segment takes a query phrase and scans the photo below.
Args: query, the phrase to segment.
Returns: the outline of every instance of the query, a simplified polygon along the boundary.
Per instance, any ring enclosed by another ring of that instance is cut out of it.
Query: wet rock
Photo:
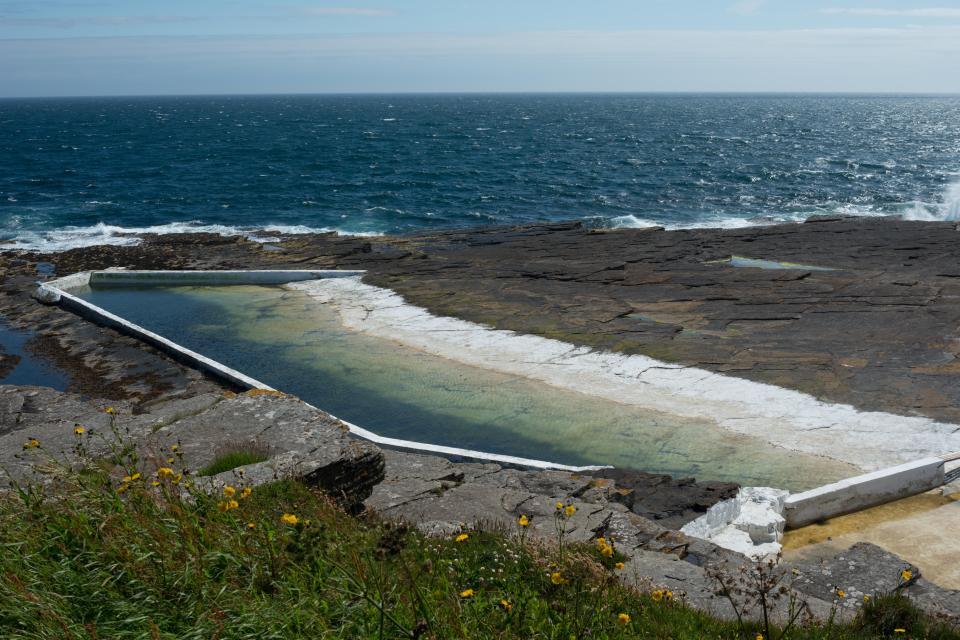
[[[608,491],[608,499],[623,504],[636,514],[655,521],[666,528],[676,529],[704,514],[711,507],[718,502],[734,497],[739,489],[736,483],[714,482],[697,482],[694,478],[675,479],[671,476],[624,469],[608,469],[592,473],[595,478],[613,479],[616,488]]]
[[[154,349],[105,327],[100,327],[56,306],[43,305],[30,296],[35,289],[35,276],[8,272],[4,276],[5,286],[10,287],[5,295],[0,295],[0,314],[11,327],[29,331],[32,336],[25,347],[33,357],[48,361],[69,377],[67,391],[117,402],[126,398],[140,404],[157,398],[188,397],[197,394],[220,391],[223,387],[196,371],[180,365]]]
[[[16,355],[7,354],[0,352],[0,380],[7,376],[20,362],[20,356]]]

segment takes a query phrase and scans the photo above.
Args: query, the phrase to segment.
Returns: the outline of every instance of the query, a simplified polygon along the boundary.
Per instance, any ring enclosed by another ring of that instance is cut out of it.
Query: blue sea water
[[[134,243],[138,233],[210,230],[268,238],[272,231],[334,230],[354,234],[410,233],[426,229],[578,219],[595,226],[731,227],[803,219],[814,214],[895,215],[921,219],[960,218],[960,97],[883,96],[669,95],[373,95],[361,96],[164,97],[0,100],[0,240],[6,248],[61,249],[95,243]]]

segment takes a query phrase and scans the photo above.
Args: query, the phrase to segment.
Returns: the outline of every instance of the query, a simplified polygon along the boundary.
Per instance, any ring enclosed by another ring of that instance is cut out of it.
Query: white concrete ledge
[[[857,511],[921,493],[937,488],[944,483],[944,458],[934,456],[842,480],[808,491],[789,496],[783,505],[787,528],[795,528],[829,518]]]
[[[162,286],[199,284],[211,286],[224,285],[277,285],[300,281],[331,278],[362,276],[365,271],[313,270],[243,270],[221,271],[138,271],[107,270],[91,272],[90,277],[90,286],[103,286],[158,285]]]
[[[612,468],[608,465],[574,466],[501,454],[491,453],[433,444],[416,442],[381,436],[344,420],[337,418],[350,428],[351,433],[381,445],[395,448],[467,458],[516,466],[529,467],[546,470],[559,470],[573,472],[586,472]]]
[[[278,285],[293,282],[328,278],[351,277],[363,275],[365,271],[349,270],[196,270],[173,271],[109,269],[100,271],[82,272],[47,282],[41,285],[67,291],[86,286],[136,286],[205,285]]]
[[[56,291],[57,295],[55,302],[60,306],[98,324],[110,327],[121,333],[138,339],[156,348],[182,363],[217,377],[243,389],[259,388],[271,390],[272,388],[238,371],[180,345],[91,303],[63,290],[51,288],[47,291]]]

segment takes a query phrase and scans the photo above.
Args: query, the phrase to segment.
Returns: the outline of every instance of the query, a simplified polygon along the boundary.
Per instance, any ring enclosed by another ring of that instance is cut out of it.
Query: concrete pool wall
[[[809,451],[810,442],[867,470],[898,463],[894,469],[877,471],[789,497],[782,504],[787,527],[822,519],[929,490],[943,482],[945,458],[914,463],[909,459],[960,449],[960,428],[925,419],[855,411],[852,407],[822,403],[805,394],[636,356],[598,353],[556,341],[489,329],[452,318],[439,318],[409,304],[395,293],[360,283],[361,271],[309,270],[238,271],[140,271],[112,270],[76,274],[40,284],[36,296],[42,301],[60,305],[98,323],[108,325],[163,350],[179,360],[246,389],[273,389],[268,385],[120,317],[71,293],[90,286],[249,285],[292,285],[336,307],[350,328],[384,336],[454,360],[473,359],[473,365],[495,369],[511,366],[515,373],[537,379],[547,375],[549,384],[597,395],[619,402],[631,402],[630,393],[641,393],[644,403],[679,412],[708,413],[730,431],[757,430],[789,413],[796,417],[780,430],[762,434],[766,439],[788,449]],[[531,467],[587,471],[600,467],[561,465],[543,461],[384,437],[345,421],[352,433],[383,445]],[[726,515],[704,524],[703,536],[733,524],[721,520],[743,518],[743,499],[740,504],[718,510]],[[864,437],[895,440],[919,434],[926,436],[910,451],[863,442]],[[521,353],[523,357],[505,362],[502,354]],[[817,433],[829,430],[827,441]],[[860,441],[852,448],[851,435]]]
[[[225,271],[131,271],[116,269],[102,271],[82,272],[54,280],[39,283],[34,297],[45,304],[56,304],[96,323],[108,326],[157,348],[179,361],[226,381],[242,389],[256,389],[276,391],[273,387],[197,352],[189,349],[89,302],[72,293],[90,286],[109,286],[232,285],[278,285],[308,280],[362,276],[363,271],[329,270],[247,270]],[[584,472],[606,468],[598,465],[578,466],[558,464],[552,462],[384,437],[340,418],[355,435],[384,446],[526,467]]]

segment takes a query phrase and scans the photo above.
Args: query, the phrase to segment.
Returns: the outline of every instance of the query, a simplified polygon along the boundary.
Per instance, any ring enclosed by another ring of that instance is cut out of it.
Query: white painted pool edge
[[[328,270],[245,270],[223,271],[141,271],[110,270],[104,271],[82,272],[54,280],[38,283],[37,299],[47,303],[57,304],[78,314],[142,340],[179,360],[243,388],[278,391],[264,383],[120,317],[69,292],[95,283],[99,284],[124,285],[149,283],[153,285],[178,284],[259,284],[282,284],[302,280],[363,275],[364,271]],[[382,436],[342,419],[332,416],[346,425],[352,434],[381,445],[412,450],[541,469],[577,472],[597,471],[610,466],[573,466],[545,461],[398,439]]]
[[[837,516],[854,512],[935,489],[944,484],[945,468],[949,456],[930,457],[842,480],[807,491],[790,495],[784,502],[783,515],[789,528],[795,528]]]

